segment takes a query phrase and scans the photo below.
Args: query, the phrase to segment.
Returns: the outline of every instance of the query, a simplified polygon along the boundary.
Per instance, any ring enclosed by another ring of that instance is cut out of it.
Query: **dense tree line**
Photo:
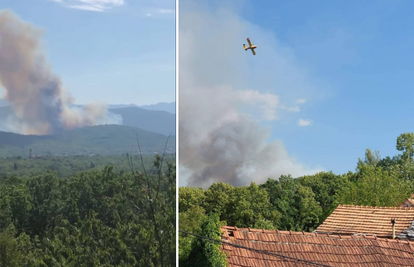
[[[23,176],[36,175],[40,175],[47,171],[55,171],[58,177],[66,178],[83,171],[97,170],[101,170],[108,166],[116,166],[118,171],[123,171],[127,172],[131,170],[130,162],[132,161],[134,169],[135,168],[141,165],[141,155],[134,154],[132,155],[125,154],[121,155],[104,155],[82,156],[47,156],[28,158],[18,157],[0,158],[0,178],[12,175]],[[142,159],[145,166],[151,166],[155,155],[142,155]],[[175,161],[175,154],[165,154],[164,158],[169,161]]]
[[[358,159],[357,166],[354,172],[339,175],[331,172],[322,172],[312,175],[294,178],[289,175],[269,179],[264,183],[259,185],[252,183],[248,186],[236,187],[223,183],[215,183],[206,190],[200,188],[186,187],[179,187],[179,228],[182,230],[211,237],[216,237],[221,225],[267,229],[274,229],[298,231],[314,231],[339,204],[343,204],[396,207],[414,192],[414,133],[406,133],[398,136],[396,148],[403,153],[392,157],[381,158],[378,151],[366,150],[364,159]],[[220,261],[220,254],[215,254],[200,241],[184,235],[180,235],[179,244],[180,263],[189,267],[195,259],[194,255],[209,255]],[[206,221],[210,221],[211,229],[207,232],[205,228]],[[213,266],[207,260],[201,266]],[[222,263],[218,267],[226,264]]]
[[[121,171],[113,166],[108,166],[102,169],[73,173],[65,178],[59,177],[55,172],[43,170],[43,174],[26,176],[10,175],[0,177],[0,267],[31,266],[37,267],[64,266],[175,266],[176,240],[175,236],[176,206],[176,179],[175,164],[171,161],[164,161],[161,156],[156,156],[151,168],[141,168],[139,171],[130,156],[128,161],[124,158],[129,169]],[[93,163],[99,166],[99,160]]]

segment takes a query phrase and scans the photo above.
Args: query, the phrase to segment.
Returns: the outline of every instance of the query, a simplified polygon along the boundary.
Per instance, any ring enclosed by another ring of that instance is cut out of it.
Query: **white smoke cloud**
[[[175,10],[171,9],[158,9],[157,11],[162,14],[171,14],[175,12]]]
[[[297,99],[296,102],[297,104],[301,104],[306,103],[306,99]]]
[[[106,10],[125,5],[125,1],[123,0],[48,0],[50,1],[58,3],[66,7],[71,8],[84,10],[89,11],[102,12]]]
[[[180,2],[179,91],[180,185],[186,185],[206,187],[217,181],[227,182],[236,185],[245,185],[252,181],[260,183],[269,178],[279,178],[283,173],[297,176],[314,173],[320,170],[307,169],[288,154],[281,141],[267,142],[270,135],[270,129],[261,126],[259,120],[275,120],[280,118],[283,112],[300,112],[298,105],[306,102],[304,97],[314,89],[305,70],[298,67],[290,50],[280,45],[272,34],[240,18],[230,10],[226,9],[212,11],[199,1],[195,2],[183,0]],[[258,45],[257,57],[243,51],[242,45],[246,37],[250,37],[253,43]],[[281,101],[281,94],[292,99],[292,104],[284,105]],[[262,90],[255,89],[256,85]]]
[[[314,122],[311,120],[299,119],[298,121],[298,125],[301,126],[308,126],[312,124]]]
[[[42,50],[40,39],[42,35],[42,31],[23,21],[12,12],[3,9],[0,13],[0,85],[4,90],[3,98],[9,103],[13,113],[7,119],[6,125],[1,126],[17,133],[42,135],[56,133],[66,130],[86,126],[90,126],[104,123],[113,124],[118,124],[122,122],[122,117],[109,114],[105,104],[89,104],[80,109],[73,106],[74,100],[68,92],[64,90],[60,77],[54,73]]]

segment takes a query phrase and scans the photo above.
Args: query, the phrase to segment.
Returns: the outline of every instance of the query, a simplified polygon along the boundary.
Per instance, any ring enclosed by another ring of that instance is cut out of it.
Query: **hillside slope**
[[[142,153],[162,153],[167,139],[167,136],[127,126],[117,125],[102,125],[100,126],[84,127],[84,128],[68,131],[58,135],[46,136],[22,135],[4,132],[0,132],[0,157],[5,157],[18,156],[27,157],[31,148],[32,150],[32,155],[78,155],[99,154],[103,155],[129,153],[138,153],[137,136],[140,143]],[[168,152],[175,152],[175,137],[171,136],[167,146]]]

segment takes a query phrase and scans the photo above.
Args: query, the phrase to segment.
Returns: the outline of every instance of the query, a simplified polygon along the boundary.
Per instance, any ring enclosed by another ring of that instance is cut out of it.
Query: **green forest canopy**
[[[0,266],[14,267],[21,266],[47,267],[56,266],[155,266],[166,267],[175,266],[176,250],[175,224],[176,220],[176,184],[175,157],[168,157],[163,160],[161,155],[143,158],[125,155],[120,156],[70,157],[50,157],[31,159],[8,158],[0,161],[0,168],[3,172],[0,176]],[[58,169],[59,174],[49,169]]]

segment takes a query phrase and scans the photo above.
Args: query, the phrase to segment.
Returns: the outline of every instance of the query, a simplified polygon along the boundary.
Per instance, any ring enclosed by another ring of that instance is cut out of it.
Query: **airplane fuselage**
[[[258,47],[255,45],[249,47],[246,47],[245,51],[246,50],[251,49],[255,49]]]

